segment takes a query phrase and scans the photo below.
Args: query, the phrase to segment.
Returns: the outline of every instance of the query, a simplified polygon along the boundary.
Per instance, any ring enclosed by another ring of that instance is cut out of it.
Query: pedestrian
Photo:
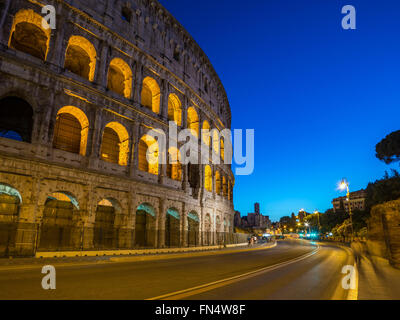
[[[355,241],[352,242],[351,247],[353,251],[355,260],[355,263],[359,266],[361,265],[362,253],[362,245],[358,238],[356,238]]]

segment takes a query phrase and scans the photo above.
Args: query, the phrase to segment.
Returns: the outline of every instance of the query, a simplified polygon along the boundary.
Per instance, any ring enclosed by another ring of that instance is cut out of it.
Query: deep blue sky
[[[162,4],[175,16],[201,46],[212,62],[226,89],[231,105],[233,117],[232,128],[255,128],[255,172],[250,176],[237,177],[234,194],[235,208],[245,215],[253,210],[253,202],[260,201],[262,212],[275,220],[303,208],[309,211],[318,210],[323,211],[331,207],[331,199],[341,195],[335,190],[337,182],[343,177],[347,177],[353,190],[366,187],[369,182],[381,177],[390,167],[375,159],[375,145],[390,132],[400,129],[400,0],[250,0],[245,2],[236,0],[161,0]],[[341,8],[347,4],[355,5],[357,12],[357,30],[342,30],[341,25]]]

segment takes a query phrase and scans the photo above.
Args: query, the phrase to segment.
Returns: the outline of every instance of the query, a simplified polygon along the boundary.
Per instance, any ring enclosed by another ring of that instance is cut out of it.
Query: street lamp
[[[352,237],[354,237],[354,232],[353,223],[351,206],[350,199],[350,194],[349,183],[346,179],[342,179],[342,180],[339,184],[339,190],[343,191],[347,191],[347,199],[349,212],[351,227]]]

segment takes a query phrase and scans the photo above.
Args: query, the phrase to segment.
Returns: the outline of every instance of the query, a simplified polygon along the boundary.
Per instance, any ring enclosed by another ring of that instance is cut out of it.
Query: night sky
[[[309,211],[317,210],[324,211],[331,207],[332,198],[343,195],[336,190],[336,184],[343,177],[347,178],[353,191],[366,187],[368,183],[382,177],[385,171],[399,166],[388,166],[375,158],[375,145],[390,132],[400,129],[400,0],[251,0],[247,1],[229,0],[161,0],[162,4],[179,20],[207,54],[220,77],[228,95],[233,115],[232,128],[255,129],[255,172],[250,176],[237,176],[234,194],[235,208],[245,215],[253,210],[253,202],[261,202],[261,212],[275,220],[303,208]],[[342,30],[342,7],[348,4],[355,6],[357,13],[357,30]]]

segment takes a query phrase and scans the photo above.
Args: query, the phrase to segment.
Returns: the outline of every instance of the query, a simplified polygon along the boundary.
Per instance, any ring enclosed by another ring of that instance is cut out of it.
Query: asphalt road
[[[340,287],[344,276],[341,272],[343,266],[354,263],[346,250],[337,247],[294,241],[281,241],[275,248],[195,257],[189,257],[155,261],[113,262],[83,265],[66,265],[56,267],[56,290],[44,290],[41,285],[42,279],[41,266],[28,269],[8,270],[0,270],[0,299],[118,299],[139,300],[156,298],[161,299],[216,299],[231,300],[300,299],[346,299],[348,292]]]

